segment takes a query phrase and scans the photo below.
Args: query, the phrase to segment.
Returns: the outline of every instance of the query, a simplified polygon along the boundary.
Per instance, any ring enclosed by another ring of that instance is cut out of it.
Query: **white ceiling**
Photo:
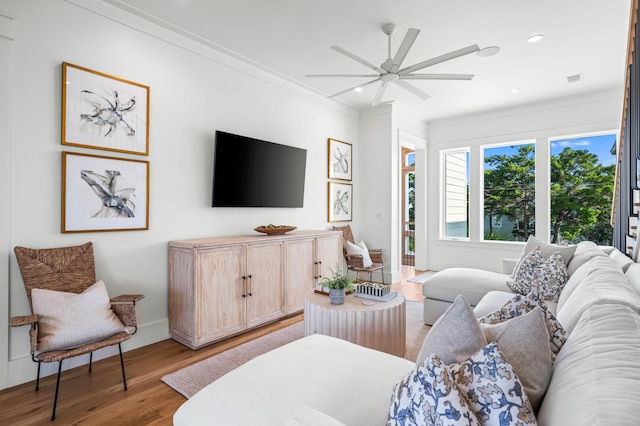
[[[327,96],[364,82],[366,78],[306,78],[305,74],[357,73],[369,74],[373,71],[328,47],[335,44],[378,66],[387,58],[387,38],[380,28],[382,24],[390,22],[398,26],[392,40],[392,57],[410,26],[421,31],[402,65],[407,66],[470,45],[499,46],[501,50],[496,56],[484,58],[471,54],[419,71],[426,73],[475,73],[472,81],[410,81],[432,97],[424,101],[395,85],[388,88],[381,102],[392,101],[417,119],[430,120],[561,97],[614,88],[623,91],[628,33],[630,0],[255,0],[103,0],[197,39],[204,40],[312,90]],[[369,106],[377,90],[377,84],[372,84],[359,93],[351,92],[336,99],[359,109]],[[526,43],[527,36],[543,33],[545,38],[536,44]],[[583,80],[577,83],[567,83],[566,76],[582,74]],[[510,94],[511,88],[520,88],[520,93]]]

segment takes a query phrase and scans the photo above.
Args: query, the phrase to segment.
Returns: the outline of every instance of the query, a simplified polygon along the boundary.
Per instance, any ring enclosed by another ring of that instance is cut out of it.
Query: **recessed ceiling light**
[[[361,87],[357,87],[353,90],[357,92],[362,92],[363,88]]]
[[[487,57],[495,55],[501,50],[498,46],[490,46],[482,49],[476,52],[477,56],[482,57]]]
[[[510,93],[515,94],[519,93],[520,91],[520,89],[518,88],[514,88],[510,90]]]
[[[532,43],[534,43],[540,41],[544,36],[541,34],[536,34],[527,38],[527,42]]]

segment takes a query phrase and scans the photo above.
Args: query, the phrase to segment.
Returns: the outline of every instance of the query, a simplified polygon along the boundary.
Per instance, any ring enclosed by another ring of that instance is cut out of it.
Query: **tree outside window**
[[[610,218],[615,176],[615,149],[616,135],[610,134],[580,138],[551,141],[551,186],[550,190],[551,204],[551,242],[555,243],[564,241],[575,243],[585,240],[590,240],[602,245],[612,245],[613,229],[610,224]]]
[[[535,145],[531,143],[488,148],[484,148],[484,240],[526,241],[529,235],[535,234]]]

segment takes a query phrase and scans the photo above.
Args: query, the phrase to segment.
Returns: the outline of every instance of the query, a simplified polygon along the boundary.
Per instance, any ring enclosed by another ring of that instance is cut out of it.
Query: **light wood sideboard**
[[[330,276],[336,264],[343,265],[342,233],[338,231],[297,231],[282,235],[239,236],[173,241],[169,242],[169,331],[172,338],[190,348],[195,349],[303,310],[305,297],[323,277]]]

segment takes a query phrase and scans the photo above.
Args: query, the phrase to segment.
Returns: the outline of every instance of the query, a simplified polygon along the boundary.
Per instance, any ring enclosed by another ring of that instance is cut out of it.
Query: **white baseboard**
[[[123,353],[125,352],[152,344],[170,338],[168,331],[168,319],[164,319],[156,322],[138,326],[138,332],[130,339],[122,344]],[[9,360],[8,367],[8,387],[16,386],[36,379],[37,371],[37,363],[33,362],[29,354],[21,357]],[[63,371],[83,365],[88,364],[89,360],[89,354],[65,360],[63,363]],[[94,352],[93,360],[96,361],[118,354],[118,349],[114,346],[112,347],[104,348]],[[41,377],[57,373],[58,363],[43,363],[41,367]],[[126,354],[124,358],[126,368]]]

